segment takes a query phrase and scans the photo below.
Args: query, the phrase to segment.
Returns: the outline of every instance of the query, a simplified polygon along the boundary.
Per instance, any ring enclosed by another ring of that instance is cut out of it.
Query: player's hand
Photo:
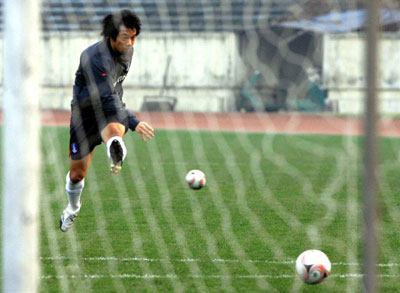
[[[151,140],[155,135],[154,136],[154,131],[153,127],[148,124],[147,122],[142,121],[136,126],[135,131],[142,137],[143,141],[146,141],[146,137]]]

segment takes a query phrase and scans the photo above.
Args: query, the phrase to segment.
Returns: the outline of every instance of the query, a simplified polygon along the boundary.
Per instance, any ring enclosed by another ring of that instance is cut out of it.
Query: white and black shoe
[[[110,166],[110,171],[113,173],[119,173],[122,167],[123,162],[126,156],[126,148],[123,141],[121,137],[113,137],[107,142],[108,156],[109,157],[111,161]]]
[[[80,208],[77,211],[73,212],[69,204],[65,210],[64,210],[60,220],[60,229],[62,232],[66,232],[70,229],[71,229],[78,215]]]

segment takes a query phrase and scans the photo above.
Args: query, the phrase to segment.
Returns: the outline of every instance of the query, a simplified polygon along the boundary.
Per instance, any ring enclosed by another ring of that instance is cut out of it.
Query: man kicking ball
[[[147,123],[139,120],[130,112],[126,108],[122,100],[123,92],[122,83],[131,67],[134,45],[136,38],[140,33],[141,23],[139,17],[128,9],[123,11],[107,15],[102,22],[102,30],[103,40],[92,45],[82,52],[78,69],[76,73],[71,106],[70,137],[70,169],[66,177],[66,191],[69,203],[61,215],[60,230],[66,232],[72,227],[81,207],[81,194],[84,187],[84,181],[96,146],[104,142],[107,147],[107,154],[110,160],[110,168],[112,173],[119,173],[127,153],[126,147],[122,138],[129,129],[140,134],[143,140],[154,138],[154,129]]]

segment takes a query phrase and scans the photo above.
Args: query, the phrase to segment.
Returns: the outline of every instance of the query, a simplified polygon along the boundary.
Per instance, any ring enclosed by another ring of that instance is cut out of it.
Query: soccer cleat
[[[72,212],[70,207],[69,204],[65,210],[64,210],[60,220],[60,230],[63,232],[67,232],[73,225],[78,214],[80,209],[75,212]]]
[[[124,155],[123,149],[120,143],[117,139],[114,139],[111,144],[109,150],[111,160],[110,171],[113,173],[119,173],[122,167],[122,166]]]

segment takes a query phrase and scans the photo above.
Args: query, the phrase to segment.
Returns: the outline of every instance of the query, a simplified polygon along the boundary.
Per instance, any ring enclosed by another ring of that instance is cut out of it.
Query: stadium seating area
[[[235,31],[252,30],[284,17],[291,16],[287,6],[294,3],[294,0],[256,0],[252,1],[240,0],[207,0],[201,1],[181,0],[67,0],[42,0],[43,30],[50,31],[98,30],[98,25],[107,13],[126,8],[133,9],[141,18],[144,24],[143,29],[154,31]],[[0,0],[1,5],[4,0]]]

